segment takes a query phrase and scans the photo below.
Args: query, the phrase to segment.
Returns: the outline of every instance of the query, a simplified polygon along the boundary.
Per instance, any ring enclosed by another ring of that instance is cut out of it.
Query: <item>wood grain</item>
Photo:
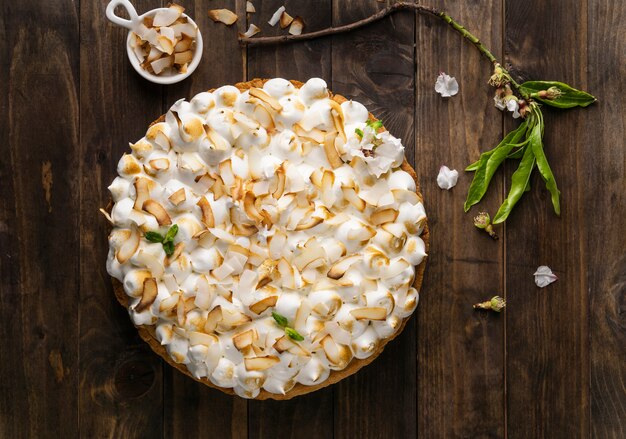
[[[249,430],[255,438],[300,438],[312,437],[325,438],[333,436],[333,401],[332,396],[334,391],[334,386],[308,395],[304,395],[288,401],[249,401]],[[330,83],[331,61],[330,52],[331,48],[329,38],[301,44],[280,47],[250,48],[247,52],[247,79],[280,77],[305,81],[309,78],[317,76],[325,79]],[[306,31],[329,27],[331,18],[330,0],[319,0],[315,2],[303,2],[295,0],[270,0],[272,1],[254,2],[257,12],[248,17],[249,22],[257,24],[265,35],[272,35],[287,32],[278,26],[270,27],[267,21],[279,6],[285,5],[287,11],[294,17],[299,15],[306,18]]]
[[[52,431],[69,437],[78,435],[78,405],[76,397],[78,386],[78,245],[78,198],[76,169],[78,148],[78,55],[76,49],[78,41],[78,8],[70,1],[51,1],[49,11],[41,10],[37,1],[25,1],[13,4],[2,3],[1,71],[2,113],[0,174],[2,178],[0,226],[2,279],[0,283],[0,336],[3,341],[0,365],[0,437],[44,437]],[[54,100],[49,99],[50,90],[54,90]]]
[[[407,157],[412,160],[414,102],[412,93],[414,81],[414,22],[412,14],[397,14],[380,22],[350,34],[333,37],[332,56],[332,87],[337,93],[341,93],[362,103],[385,124],[386,128],[396,136],[402,138]],[[340,382],[335,390],[335,437],[346,438],[362,435],[366,437],[414,437],[417,431],[415,418],[403,414],[416,412],[415,371],[415,318],[408,322],[403,334],[390,344],[377,360],[359,373]],[[333,25],[337,26],[358,20],[375,12],[382,6],[375,2],[347,1],[334,0],[333,5]],[[386,401],[385,408],[381,409],[380,401]]]
[[[83,2],[81,6],[80,135],[80,190],[81,198],[80,221],[81,238],[80,255],[80,391],[80,434],[85,437],[160,437],[163,428],[162,387],[162,368],[160,359],[154,355],[139,337],[127,314],[116,302],[105,266],[108,244],[103,238],[108,235],[109,225],[98,212],[99,208],[107,205],[109,198],[107,187],[116,175],[116,164],[123,153],[129,151],[128,142],[141,138],[146,125],[160,114],[162,92],[160,88],[145,81],[134,71],[127,59],[125,45],[127,32],[109,23],[104,16],[104,3]],[[155,6],[151,1],[134,2],[139,13]]]
[[[504,319],[502,315],[474,311],[471,305],[502,292],[504,282],[503,257],[503,239],[495,242],[474,227],[472,217],[482,210],[494,213],[501,200],[502,175],[496,175],[485,198],[466,215],[463,211],[463,204],[472,175],[462,171],[466,166],[476,160],[481,152],[495,146],[502,137],[501,118],[491,99],[493,90],[485,83],[491,72],[490,63],[479,55],[477,50],[448,29],[443,23],[419,15],[416,19],[417,50],[416,93],[416,169],[424,186],[426,208],[432,225],[432,249],[418,312],[418,434],[428,437],[504,437]],[[501,1],[427,3],[445,8],[449,14],[470,29],[475,29],[480,38],[499,56],[503,32]],[[434,81],[441,70],[456,77],[460,85],[459,95],[445,100],[434,92]],[[440,166],[444,164],[459,171],[459,183],[450,191],[442,191],[436,184],[436,177]]]
[[[626,179],[626,149],[623,144],[626,130],[626,118],[621,101],[615,102],[614,96],[623,96],[626,91],[626,40],[623,36],[626,9],[611,1],[596,1],[588,3],[587,28],[587,86],[598,96],[599,104],[586,114],[581,114],[587,128],[581,137],[581,181],[593,183],[597,190],[582,190],[578,193],[584,207],[586,232],[579,234],[585,244],[586,251],[584,265],[587,271],[587,292],[589,299],[590,366],[591,434],[592,438],[626,438],[626,312],[626,218],[624,214]]]
[[[563,80],[598,95],[599,102],[586,110],[546,111],[546,150],[563,195],[562,218],[554,216],[543,183],[537,175],[495,243],[472,227],[471,217],[480,210],[495,212],[506,191],[514,163],[497,173],[486,199],[467,215],[461,209],[471,177],[460,170],[518,123],[496,112],[486,82],[491,68],[470,45],[433,18],[401,13],[356,33],[286,46],[240,50],[234,36],[252,21],[267,35],[283,32],[266,24],[280,4],[306,20],[305,32],[361,18],[385,4],[369,0],[253,0],[258,13],[244,17],[245,0],[179,0],[199,24],[207,45],[200,68],[182,84],[165,87],[151,85],[139,77],[126,60],[124,31],[109,24],[104,15],[105,2],[54,0],[45,4],[26,0],[0,4],[0,337],[5,343],[0,354],[0,437],[320,437],[478,437],[621,438],[626,436],[626,234],[626,164],[624,103],[626,3],[607,0],[570,0],[561,2],[488,0],[459,2],[431,0],[424,3],[443,8],[477,34],[527,78]],[[432,247],[418,311],[405,330],[375,362],[341,384],[289,401],[249,402],[211,390],[163,364],[139,338],[126,313],[116,304],[105,267],[107,226],[96,211],[108,201],[108,186],[128,142],[140,138],[146,126],[175,101],[205,89],[250,78],[276,76],[305,80],[315,75],[325,78],[334,91],[363,102],[403,141],[420,178],[431,228]],[[433,92],[433,84],[440,69],[458,78],[461,94],[446,101]],[[470,304],[496,293],[506,294],[509,305],[503,315],[473,312]],[[436,187],[435,177],[442,163],[461,171],[458,187],[448,192]],[[241,18],[233,28],[210,22],[205,11],[223,6],[236,11]],[[543,290],[534,286],[532,274],[539,264],[551,265],[561,279]],[[166,2],[160,0],[133,2],[141,12]]]
[[[588,117],[597,109],[592,107],[586,110],[561,111],[545,108],[545,150],[562,193],[562,214],[560,218],[554,214],[549,195],[540,176],[536,172],[531,181],[531,190],[525,195],[507,222],[506,233],[506,274],[509,309],[506,314],[507,324],[507,419],[509,436],[513,438],[538,437],[589,437],[589,302],[586,243],[577,237],[588,225],[590,211],[586,210],[582,200],[586,192],[584,163],[592,153],[591,145],[583,141],[584,132],[593,128]],[[547,4],[541,1],[506,2],[507,50],[510,62],[516,66],[524,77],[549,80],[557,78],[577,88],[588,89],[586,70],[587,56],[586,7],[574,7],[566,2]],[[544,289],[535,287],[532,276],[538,265],[549,265],[559,277],[559,281]],[[554,17],[558,17],[559,24],[555,26]],[[547,46],[542,43],[546,39],[551,41]],[[509,176],[513,168],[508,165]]]

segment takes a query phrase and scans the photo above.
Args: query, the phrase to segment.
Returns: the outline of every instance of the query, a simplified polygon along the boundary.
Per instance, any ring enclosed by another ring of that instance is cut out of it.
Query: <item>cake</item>
[[[330,385],[356,372],[381,353],[386,343],[399,334],[417,305],[428,243],[426,216],[414,171],[404,157],[404,147],[362,104],[331,93],[322,79],[314,78],[304,83],[282,79],[256,80],[215,89],[175,103],[118,162],[117,176],[109,187],[113,204],[105,214],[112,224],[107,265],[117,299],[127,309],[142,338],[171,365],[204,384],[249,399],[286,399]]]

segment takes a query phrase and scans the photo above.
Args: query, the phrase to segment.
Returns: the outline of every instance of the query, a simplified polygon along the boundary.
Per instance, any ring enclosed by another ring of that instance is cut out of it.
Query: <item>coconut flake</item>
[[[534,274],[535,278],[535,282],[538,287],[543,288],[559,279],[552,271],[548,266],[539,266]]]
[[[285,10],[285,6],[280,6],[274,13],[268,22],[271,26],[275,26],[279,21],[282,14]]]
[[[259,33],[261,31],[259,27],[254,24],[250,24],[248,30],[244,33],[240,33],[240,37],[250,38],[255,35]]]
[[[304,26],[304,22],[302,18],[298,16],[291,23],[289,30],[289,34],[294,35],[299,35],[302,33]]]
[[[248,1],[247,0],[246,7],[246,12],[249,13],[255,13],[256,11],[256,10],[252,2]]]
[[[228,26],[232,25],[236,22],[238,18],[236,14],[231,11],[227,9],[216,9],[208,11],[208,16],[215,22],[220,22]]]

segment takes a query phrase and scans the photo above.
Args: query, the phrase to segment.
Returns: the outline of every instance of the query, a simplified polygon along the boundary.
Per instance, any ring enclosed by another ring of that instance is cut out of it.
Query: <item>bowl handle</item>
[[[138,25],[140,21],[137,13],[134,7],[129,0],[111,0],[106,8],[106,15],[109,20],[113,23],[131,30],[135,29]],[[130,20],[125,19],[115,15],[114,9],[119,5],[123,6],[126,10],[130,18]]]

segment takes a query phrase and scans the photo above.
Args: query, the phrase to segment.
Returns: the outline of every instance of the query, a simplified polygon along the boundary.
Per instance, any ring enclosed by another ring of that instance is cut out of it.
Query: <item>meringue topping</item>
[[[173,104],[162,122],[154,124],[119,162],[118,175],[109,187],[114,204],[110,215],[113,224],[106,270],[121,282],[129,299],[129,314],[136,325],[155,325],[157,338],[175,362],[186,365],[193,377],[208,379],[218,387],[231,388],[242,397],[255,398],[261,390],[285,395],[296,383],[313,386],[327,380],[331,370],[343,370],[353,358],[364,359],[374,354],[383,339],[391,337],[416,307],[419,293],[412,286],[416,268],[427,254],[421,236],[426,215],[412,176],[400,168],[405,156],[401,141],[378,127],[372,128],[367,109],[356,101],[334,102],[323,79],[312,78],[300,88],[281,78],[266,81],[263,87],[243,91],[229,85]],[[177,224],[174,254],[166,255],[161,244],[149,243],[144,234],[149,231],[164,234],[170,225]],[[281,315],[305,340],[292,340],[272,317],[272,311]]]

